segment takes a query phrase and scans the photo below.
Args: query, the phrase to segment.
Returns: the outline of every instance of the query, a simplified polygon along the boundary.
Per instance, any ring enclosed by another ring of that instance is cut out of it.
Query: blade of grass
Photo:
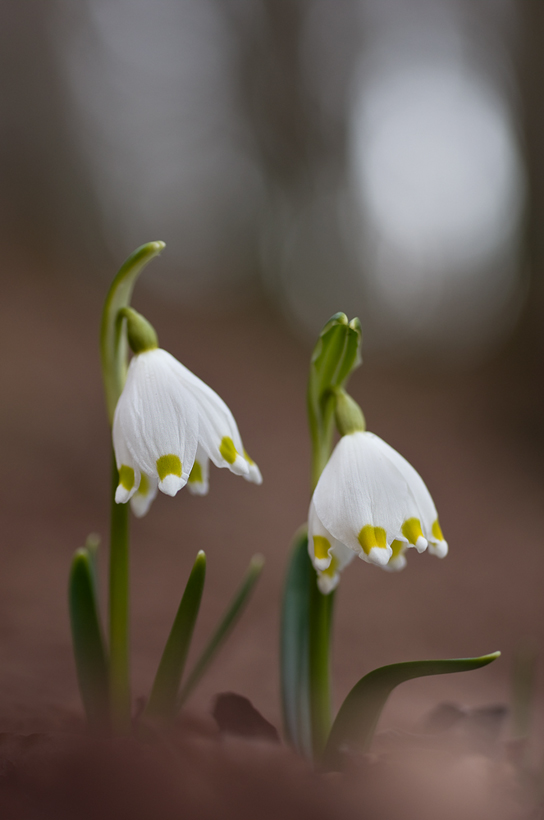
[[[204,551],[199,551],[191,572],[160,662],[148,703],[144,712],[145,717],[167,721],[175,717],[177,696],[200,606],[206,576],[206,557]]]
[[[389,665],[374,670],[362,678],[352,689],[344,701],[331,729],[324,756],[324,764],[327,769],[339,770],[342,766],[342,749],[348,747],[363,752],[368,751],[381,713],[392,690],[403,681],[425,676],[468,671],[482,667],[494,661],[500,656],[500,651],[475,658],[416,661]]]
[[[312,754],[312,742],[309,688],[309,616],[311,591],[310,584],[315,585],[315,574],[308,555],[306,526],[295,537],[286,579],[281,618],[280,671],[284,729],[286,737],[299,753],[311,760]]]
[[[242,583],[213,634],[186,681],[183,685],[177,703],[177,710],[181,708],[224,643],[236,623],[249,599],[250,595],[261,572],[265,561],[261,555],[254,555]]]
[[[83,548],[76,551],[72,564],[69,583],[69,606],[74,653],[79,687],[90,728],[99,731],[108,731],[110,724],[108,666],[95,592],[92,566],[88,551]]]

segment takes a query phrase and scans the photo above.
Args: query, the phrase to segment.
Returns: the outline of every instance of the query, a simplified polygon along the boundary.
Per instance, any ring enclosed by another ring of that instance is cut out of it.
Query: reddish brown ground
[[[543,646],[544,513],[541,445],[525,427],[525,399],[518,402],[518,416],[508,412],[511,391],[504,366],[461,377],[378,370],[370,362],[352,379],[352,392],[363,405],[369,427],[402,452],[423,475],[435,498],[451,553],[444,561],[410,554],[408,569],[394,576],[358,561],[346,571],[337,598],[334,670],[337,705],[360,676],[377,665],[408,659],[475,655],[501,649],[503,659],[474,673],[410,682],[393,694],[380,728],[411,728],[436,702],[454,700],[470,707],[508,701],[513,653],[522,642],[532,640]],[[0,731],[22,735],[54,731],[55,760],[71,760],[77,772],[69,779],[78,784],[84,770],[81,754],[97,764],[120,750],[98,751],[92,744],[78,755],[67,754],[64,733],[78,729],[81,712],[71,654],[65,587],[71,555],[91,531],[106,537],[108,524],[109,434],[102,397],[97,342],[99,316],[107,279],[89,283],[74,276],[68,285],[30,273],[13,263],[4,281],[0,310],[1,458],[0,629]],[[192,698],[192,711],[205,716],[215,693],[230,690],[246,695],[270,722],[279,727],[278,624],[281,589],[293,531],[304,521],[307,509],[309,449],[305,416],[305,386],[309,353],[270,312],[262,308],[223,317],[195,315],[149,296],[140,285],[134,304],[156,325],[161,343],[214,388],[233,409],[247,448],[261,468],[265,483],[259,488],[212,467],[210,494],[202,500],[182,491],[175,500],[160,496],[144,521],[133,521],[132,586],[134,697],[146,695],[196,550],[208,554],[208,579],[194,645],[196,653],[219,617],[254,552],[263,553],[267,564],[253,600],[229,643]],[[332,784],[319,783],[285,751],[251,746],[201,737],[189,757],[196,772],[199,759],[214,761],[227,785],[240,776],[256,800],[273,800],[273,784],[285,781],[289,795],[299,780],[308,815],[329,817],[338,803]],[[3,736],[4,759],[30,754],[20,737]],[[132,749],[134,781],[146,763],[140,752]],[[217,816],[209,787],[205,817]],[[294,816],[305,816],[289,797]],[[222,752],[204,753],[205,744]],[[232,794],[227,805],[239,806]],[[346,817],[353,810],[345,799]]]

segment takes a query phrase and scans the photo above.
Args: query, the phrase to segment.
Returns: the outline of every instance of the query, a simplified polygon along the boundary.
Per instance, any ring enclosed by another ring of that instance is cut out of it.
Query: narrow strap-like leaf
[[[118,314],[121,308],[129,306],[133,289],[138,277],[149,261],[161,252],[165,245],[162,241],[154,241],[141,246],[131,254],[120,269],[112,283],[106,299],[103,311],[100,335],[100,345],[103,377],[109,418],[112,423],[116,405],[123,388],[126,375],[127,359],[127,343]]]
[[[402,682],[419,677],[474,670],[489,664],[500,656],[500,651],[482,657],[445,660],[431,660],[407,662],[389,665],[374,670],[362,678],[352,689],[342,705],[331,730],[324,756],[324,766],[329,769],[340,769],[342,765],[342,748],[351,748],[363,752],[368,751],[379,717],[392,690]]]
[[[310,585],[316,583],[316,576],[308,556],[306,527],[295,538],[286,579],[282,606],[280,660],[281,687],[284,729],[287,740],[303,755],[311,760],[312,750],[311,715],[309,681],[309,619],[311,590]]]
[[[205,581],[206,567],[206,557],[204,551],[199,551],[190,575],[159,665],[148,704],[145,710],[145,716],[166,721],[171,720],[175,715],[178,692],[200,606]]]
[[[94,584],[93,571],[88,551],[83,548],[76,551],[72,564],[69,583],[69,605],[74,652],[78,682],[89,725],[94,730],[107,731],[110,724],[108,669],[107,659],[99,617]]]
[[[224,643],[242,612],[249,599],[250,595],[261,572],[264,564],[264,559],[259,555],[255,555],[252,559],[243,581],[220,622],[194,667],[187,680],[183,685],[178,699],[177,708],[181,708]]]

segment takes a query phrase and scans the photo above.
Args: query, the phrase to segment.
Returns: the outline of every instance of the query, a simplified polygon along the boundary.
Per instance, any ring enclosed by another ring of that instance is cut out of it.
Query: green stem
[[[309,619],[309,664],[310,714],[313,756],[316,761],[320,758],[325,748],[331,725],[331,697],[330,664],[331,630],[334,600],[334,592],[324,596],[317,587],[314,568],[309,563],[309,569],[312,574],[310,586]]]
[[[119,480],[115,460],[113,460],[110,553],[109,601],[110,635],[110,690],[113,728],[116,733],[125,733],[129,731],[131,719],[129,663],[129,504],[116,504],[114,496]]]

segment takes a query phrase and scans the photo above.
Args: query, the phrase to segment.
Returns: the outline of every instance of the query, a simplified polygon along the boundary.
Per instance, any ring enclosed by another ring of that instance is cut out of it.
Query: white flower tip
[[[398,556],[391,558],[389,562],[383,567],[386,571],[395,572],[403,570],[406,566],[407,562],[405,555],[398,555]]]
[[[253,462],[248,462],[249,466],[248,474],[244,476],[247,480],[258,485],[262,484],[262,476],[260,471],[257,465]]]
[[[237,454],[234,462],[228,464],[229,468],[234,474],[239,475],[244,477],[248,480],[251,480],[250,473],[250,466],[244,457],[238,454]]]
[[[182,489],[186,482],[183,478],[172,473],[170,473],[163,478],[159,483],[159,489],[165,494],[174,497],[178,491]]]
[[[414,545],[418,553],[422,553],[426,550],[428,546],[428,542],[423,536],[419,536],[416,541],[415,545]]]
[[[367,555],[361,552],[361,556],[367,561],[381,567],[385,567],[392,556],[392,550],[390,546],[382,547],[373,546],[370,550]]]
[[[130,499],[132,513],[137,517],[140,518],[146,515],[150,507],[154,497],[150,494],[144,495],[137,493]]]
[[[115,502],[118,504],[123,504],[127,502],[131,497],[134,493],[134,489],[128,490],[121,484],[119,484],[116,489],[115,498]]]
[[[317,584],[320,591],[323,595],[327,595],[331,593],[337,586],[339,582],[340,577],[339,573],[336,573],[332,575],[326,574],[318,574],[317,580]]]
[[[313,563],[314,567],[317,571],[324,571],[328,569],[331,563],[331,556],[324,557],[318,558],[314,555],[313,559]]]
[[[445,540],[441,540],[441,541],[429,544],[429,552],[434,555],[440,558],[444,558],[448,553],[448,545]]]
[[[187,484],[188,489],[191,494],[198,496],[203,496],[208,494],[209,488],[209,483],[202,481],[189,481]]]

